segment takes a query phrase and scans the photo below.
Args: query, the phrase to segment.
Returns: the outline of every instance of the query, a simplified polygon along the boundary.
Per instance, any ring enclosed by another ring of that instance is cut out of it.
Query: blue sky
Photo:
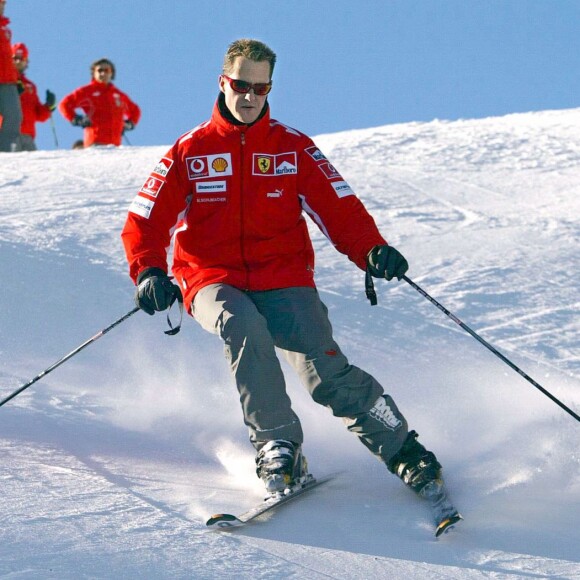
[[[208,118],[217,93],[217,80],[226,48],[233,39],[252,36],[269,44],[279,56],[270,101],[274,117],[313,136],[318,134],[404,122],[483,117],[538,110],[580,107],[580,0],[559,0],[301,0],[252,3],[230,0],[216,2],[188,0],[155,1],[80,0],[7,0],[6,15],[11,19],[14,42],[26,42],[32,55],[28,75],[37,85],[42,99],[49,87],[59,98],[90,80],[89,63],[105,55],[117,66],[116,84],[142,107],[142,122],[128,137],[132,145],[171,145],[179,135]],[[68,148],[82,134],[55,112],[54,125],[60,148]],[[39,148],[56,148],[51,122],[37,125]]]

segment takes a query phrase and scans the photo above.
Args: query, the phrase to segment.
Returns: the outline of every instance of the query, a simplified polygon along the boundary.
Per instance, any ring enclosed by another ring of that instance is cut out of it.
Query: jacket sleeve
[[[34,106],[35,120],[38,122],[45,122],[51,116],[51,112],[49,107],[41,102],[38,95],[37,89],[35,85],[33,85],[34,89]]]
[[[8,27],[9,19],[5,17],[0,17],[0,84],[15,84],[18,80],[18,72],[14,64],[12,56],[11,41],[12,35],[10,30]]]
[[[59,104],[58,107],[59,112],[63,115],[64,118],[70,122],[74,118],[75,114],[75,110],[78,106],[79,99],[80,93],[80,89],[77,89],[63,98]]]
[[[189,188],[187,180],[181,177],[178,159],[178,145],[174,145],[157,164],[135,197],[129,208],[128,215],[121,235],[129,266],[130,276],[135,282],[139,273],[146,268],[156,267],[168,272],[167,256],[173,234],[185,214],[189,201]]]
[[[139,121],[141,116],[141,112],[139,106],[135,103],[126,95],[124,95],[125,104],[126,110],[126,118],[131,121],[135,125],[137,125]]]
[[[303,209],[313,220],[326,237],[333,243],[337,250],[344,254],[361,269],[366,269],[366,258],[370,250],[376,245],[388,243],[379,232],[374,220],[346,181],[310,139],[300,153],[299,162],[300,166],[298,187]]]

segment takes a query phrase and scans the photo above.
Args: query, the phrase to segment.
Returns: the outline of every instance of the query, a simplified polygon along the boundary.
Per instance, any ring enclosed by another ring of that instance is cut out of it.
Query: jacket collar
[[[91,79],[90,85],[95,88],[99,88],[104,91],[110,90],[115,88],[114,84],[111,82],[107,83],[103,83],[99,82],[94,79]]]
[[[216,126],[221,134],[242,133],[249,135],[254,135],[267,130],[270,122],[270,116],[269,105],[267,101],[256,121],[250,124],[244,124],[237,120],[230,112],[225,103],[225,98],[224,94],[220,92],[214,106],[212,114],[212,123]]]

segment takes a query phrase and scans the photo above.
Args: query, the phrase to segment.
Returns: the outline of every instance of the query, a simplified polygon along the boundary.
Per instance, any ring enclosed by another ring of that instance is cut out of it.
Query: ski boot
[[[414,431],[410,431],[402,447],[391,459],[387,464],[388,469],[397,476],[416,493],[427,501],[431,508],[436,528],[435,535],[438,537],[456,523],[463,519],[449,499],[441,474],[441,465],[433,453],[429,451],[417,441],[418,434]]]
[[[267,494],[267,498],[286,493],[295,486],[304,483],[309,477],[306,460],[302,454],[300,445],[284,440],[273,440],[268,442],[261,448],[256,457],[257,474],[265,484]]]

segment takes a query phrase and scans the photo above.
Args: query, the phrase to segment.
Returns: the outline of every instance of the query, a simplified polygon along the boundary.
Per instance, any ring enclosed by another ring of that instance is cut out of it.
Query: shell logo
[[[219,173],[223,172],[227,169],[228,165],[227,160],[222,157],[218,157],[213,160],[212,164],[212,168],[215,171]]]

